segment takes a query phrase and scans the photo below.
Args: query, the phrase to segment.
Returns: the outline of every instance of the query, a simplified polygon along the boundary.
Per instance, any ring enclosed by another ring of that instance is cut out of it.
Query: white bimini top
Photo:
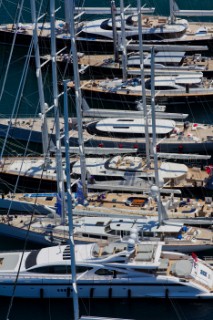
[[[128,132],[132,134],[134,134],[132,133],[139,134],[145,134],[145,123],[144,119],[140,119],[116,118],[109,118],[98,121],[96,125],[96,129],[103,132],[118,133],[125,133],[125,136]],[[165,135],[171,132],[172,132],[175,127],[175,121],[171,120],[163,119],[156,119],[156,124],[155,131],[156,129],[156,134]],[[150,134],[152,134],[152,120],[148,118],[148,129]]]

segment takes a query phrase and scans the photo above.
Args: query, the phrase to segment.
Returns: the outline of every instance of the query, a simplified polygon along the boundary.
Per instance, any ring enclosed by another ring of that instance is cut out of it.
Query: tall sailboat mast
[[[59,109],[58,88],[57,84],[57,80],[56,57],[56,50],[55,27],[55,0],[50,0],[50,11],[51,33],[51,53],[52,69],[53,91],[53,101],[55,125],[56,135],[56,142],[55,151],[57,170],[56,169],[57,177],[57,183],[58,193],[61,198],[61,215],[62,223],[66,222],[65,221],[65,204],[64,197],[60,196],[64,193],[64,175],[62,165],[61,143],[60,134],[60,130]]]
[[[120,0],[120,7],[121,25],[121,39],[122,57],[122,79],[124,83],[127,79],[127,54],[126,45],[125,28],[125,22],[124,5],[124,1],[122,0]]]
[[[76,272],[75,265],[76,267],[75,258],[74,236],[73,218],[72,211],[72,203],[71,184],[70,173],[69,140],[68,118],[68,108],[67,87],[67,81],[64,81],[64,113],[65,135],[65,145],[66,167],[66,171],[67,193],[67,209],[68,213],[69,235],[70,252],[71,260],[71,266],[73,297],[73,298],[74,320],[79,320],[79,313],[78,292],[77,285]]]
[[[119,61],[118,44],[118,37],[116,25],[116,10],[115,1],[113,0],[111,2],[111,9],[112,23],[113,39],[114,54],[114,58],[115,62],[118,62]]]
[[[45,102],[44,94],[43,89],[43,83],[41,71],[40,59],[40,55],[38,42],[38,38],[37,29],[38,31],[37,22],[36,11],[35,0],[31,0],[31,15],[33,27],[33,39],[35,55],[36,73],[37,80],[39,93],[39,97],[41,113],[41,117],[42,121],[41,123],[42,141],[43,153],[45,156],[45,160],[47,161],[49,157],[48,134],[48,128],[46,115],[47,109],[47,105]]]
[[[65,0],[64,3],[64,11],[65,23],[65,27],[64,27],[69,33],[70,31],[70,17],[69,6],[68,1]]]
[[[146,94],[145,83],[144,66],[143,51],[144,53],[143,46],[142,32],[141,13],[141,1],[139,0],[137,0],[138,23],[139,41],[140,62],[140,72],[142,91],[142,102],[144,115],[145,125],[145,132],[146,144],[145,149],[146,147],[146,153],[147,165],[149,168],[150,164],[150,147],[149,138],[148,123],[148,119],[146,103]]]
[[[152,123],[152,127],[153,131],[152,136],[153,157],[154,157],[155,177],[155,178],[157,186],[159,186],[159,177],[158,170],[155,169],[158,169],[158,163],[156,145],[156,127],[155,108],[155,92],[154,83],[155,79],[154,78],[155,74],[154,67],[154,50],[152,47],[151,56],[151,105]]]
[[[170,15],[171,23],[172,24],[176,23],[175,22],[174,6],[174,0],[169,0]]]
[[[154,190],[156,194],[155,195],[158,205],[158,216],[159,224],[163,223],[162,222],[163,216],[162,205],[160,197],[159,180],[158,165],[158,161],[156,145],[156,128],[155,123],[156,125],[155,110],[155,87],[154,89],[155,83],[154,85],[155,80],[154,59],[154,48],[152,48],[151,53],[151,103],[152,123],[152,149],[154,160],[155,180],[155,182],[156,188],[151,189]]]
[[[73,60],[73,67],[75,86],[75,95],[76,111],[77,115],[78,133],[79,152],[80,156],[81,174],[82,183],[83,187],[83,192],[86,199],[87,196],[87,191],[86,170],[86,162],[84,148],[84,143],[82,125],[82,102],[81,87],[80,82],[78,65],[77,61],[78,61],[76,45],[75,32],[74,15],[75,5],[75,1],[73,0],[64,0],[67,2],[66,7],[67,9],[69,6],[70,18],[70,30],[71,44],[71,48]]]

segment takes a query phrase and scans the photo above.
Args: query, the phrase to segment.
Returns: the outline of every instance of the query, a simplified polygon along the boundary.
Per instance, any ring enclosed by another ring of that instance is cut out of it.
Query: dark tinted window
[[[100,275],[113,275],[113,273],[114,275],[113,270],[103,269],[98,269],[95,273],[95,274]]]
[[[40,273],[53,274],[70,274],[71,272],[71,266],[69,265],[54,265],[52,266],[46,266],[35,268],[28,271],[31,272]],[[92,268],[93,267],[80,266],[76,266],[76,273],[82,273],[88,270],[91,270]]]

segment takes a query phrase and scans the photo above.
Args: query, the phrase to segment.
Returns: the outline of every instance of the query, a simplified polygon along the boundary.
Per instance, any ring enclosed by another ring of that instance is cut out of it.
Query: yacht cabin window
[[[106,276],[107,275],[113,275],[114,273],[114,271],[112,270],[105,269],[101,268],[103,269],[97,269],[99,270],[95,271],[95,274],[100,275]]]
[[[47,265],[49,266],[36,267],[26,271],[36,273],[55,274],[70,274],[71,272],[71,266],[69,265]],[[92,269],[92,267],[82,266],[76,266],[76,273],[82,273]]]

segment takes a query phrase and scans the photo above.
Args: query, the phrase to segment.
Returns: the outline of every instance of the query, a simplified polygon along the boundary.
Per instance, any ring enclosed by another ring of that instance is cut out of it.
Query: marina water
[[[210,320],[213,316],[213,303],[202,301],[176,301],[169,299],[160,301],[147,299],[138,301],[117,301],[103,302],[91,300],[89,301],[80,301],[81,314],[91,315],[122,317],[131,319],[146,320],[164,319],[167,320]],[[7,314],[10,320],[39,320],[61,320],[72,319],[72,300],[68,301],[50,300],[13,300],[1,298],[0,305],[0,320],[6,320]],[[0,104],[0,115],[10,117],[15,99],[18,86],[20,81],[25,59],[27,52],[26,48],[15,48],[8,74],[6,85]],[[21,102],[18,108],[17,114],[24,117],[33,116],[39,112],[37,82],[36,83],[34,65],[30,65],[28,72],[27,81]],[[195,121],[203,123],[212,123],[213,119],[213,105],[206,105],[203,109],[191,109],[190,106],[186,107],[190,110],[190,117]],[[16,12],[17,1],[4,1],[0,5],[0,19],[1,23],[12,22]],[[194,0],[190,1],[184,0],[179,0],[177,3],[181,9],[188,9],[213,10],[212,0]],[[10,47],[5,45],[1,45],[0,56],[0,69],[1,73],[0,80],[0,91],[3,82],[6,66],[10,52]],[[169,11],[168,0],[146,1],[147,6],[153,6],[160,15],[168,15]],[[25,244],[12,241],[6,241],[0,237],[0,250],[19,249],[24,248]],[[51,104],[51,82],[48,72],[45,78],[45,88],[46,98]],[[19,144],[19,148],[12,143],[8,145],[7,153],[14,154],[24,149],[24,145]],[[30,21],[30,1],[25,1],[23,16],[25,21]],[[91,1],[87,0],[82,3],[86,6],[100,6],[100,2],[96,0]],[[102,0],[101,6],[109,6],[110,0]],[[126,6],[129,3],[136,7],[136,1],[124,1]],[[56,7],[63,6],[63,1],[56,1]],[[44,1],[43,7],[48,11],[48,1]],[[211,21],[211,19],[198,17],[197,20]],[[184,113],[186,108],[183,105],[183,110],[177,110]],[[57,14],[60,18],[61,9]],[[119,0],[115,3],[119,6]],[[142,1],[142,5],[146,2]]]

